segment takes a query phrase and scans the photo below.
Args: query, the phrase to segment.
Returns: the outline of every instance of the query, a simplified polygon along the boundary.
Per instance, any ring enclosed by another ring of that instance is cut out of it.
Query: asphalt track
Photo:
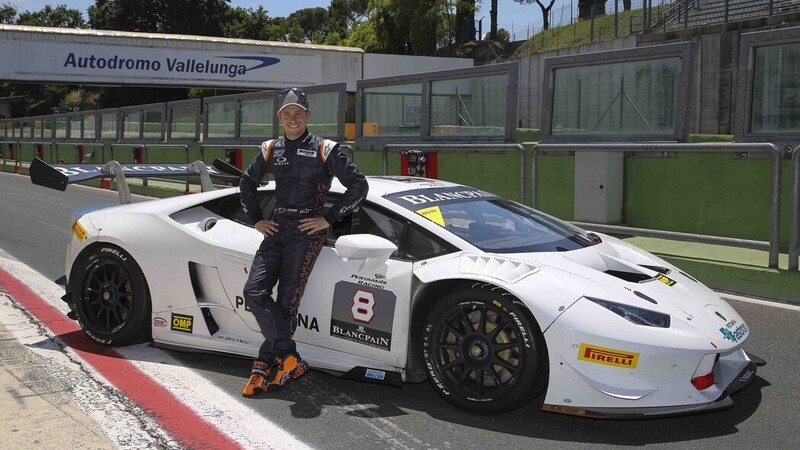
[[[600,448],[643,446],[654,448],[794,448],[800,439],[794,411],[800,403],[800,358],[797,354],[800,307],[748,299],[729,299],[753,330],[745,347],[768,362],[748,389],[734,396],[734,408],[711,414],[641,421],[600,421],[540,412],[541,398],[515,411],[497,416],[476,416],[454,409],[439,398],[427,383],[406,385],[400,389],[342,380],[315,371],[283,391],[248,401],[238,396],[250,363],[242,359],[167,351],[143,345],[112,350],[93,345],[63,313],[63,303],[58,299],[63,291],[51,281],[63,274],[64,250],[69,234],[70,210],[94,203],[114,203],[116,193],[74,186],[64,193],[32,186],[27,177],[0,173],[0,291],[0,319],[9,330],[37,326],[43,337],[34,344],[25,341],[27,348],[46,347],[50,356],[59,355],[82,368],[72,374],[65,390],[108,436],[109,448],[350,448],[355,449],[394,448]],[[37,444],[37,449],[62,448],[70,429],[66,428],[65,439]],[[55,360],[43,366],[60,374],[64,371]]]

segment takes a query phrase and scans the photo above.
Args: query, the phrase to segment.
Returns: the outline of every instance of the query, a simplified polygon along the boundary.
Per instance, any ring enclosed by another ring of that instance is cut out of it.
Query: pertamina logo
[[[633,369],[637,367],[639,357],[639,353],[607,348],[581,343],[578,355],[579,360],[616,367]]]
[[[193,316],[177,314],[173,313],[171,320],[171,330],[192,333],[193,323]]]

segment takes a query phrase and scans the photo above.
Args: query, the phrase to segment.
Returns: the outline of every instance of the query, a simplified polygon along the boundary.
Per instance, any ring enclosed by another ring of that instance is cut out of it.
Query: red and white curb
[[[0,251],[0,290],[5,291],[8,301],[0,294],[0,320],[24,345],[42,341],[43,334],[59,343],[61,349],[28,347],[40,356],[49,359],[59,374],[72,380],[73,395],[77,403],[98,423],[117,446],[124,449],[161,447],[172,448],[295,448],[309,448],[292,435],[204,379],[191,369],[182,366],[168,354],[145,344],[113,349],[96,344],[84,336],[77,323],[65,317],[69,307],[61,300],[63,289],[20,262],[3,257]]]

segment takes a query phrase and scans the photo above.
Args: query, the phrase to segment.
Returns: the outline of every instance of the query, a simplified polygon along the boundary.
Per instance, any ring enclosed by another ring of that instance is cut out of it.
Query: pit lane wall
[[[623,223],[631,227],[760,240],[769,239],[770,160],[743,160],[720,154],[687,154],[669,158],[659,158],[630,156],[624,159],[624,180]],[[766,251],[645,238],[632,238],[636,244],[665,258],[713,288],[791,302],[800,302],[800,272],[787,270],[786,248],[789,231],[790,166],[792,161],[783,162],[784,177],[781,187],[781,253],[778,268],[769,268]],[[446,152],[438,155],[438,178],[472,185],[514,199],[518,198],[519,186],[516,178],[508,175],[519,170],[519,156],[514,151],[494,154],[478,153],[455,154]],[[536,169],[537,187],[537,208],[566,220],[574,220],[575,184],[575,156],[562,155],[539,155]],[[383,174],[383,156],[381,152],[358,150],[352,143],[344,142],[352,148],[355,161],[367,175]],[[146,186],[131,185],[131,191],[155,196],[180,195],[186,191],[183,184],[151,182]],[[185,156],[183,146],[158,150],[157,145],[148,151],[148,163],[172,162]],[[2,171],[26,174],[27,163],[0,159]],[[516,130],[528,151],[539,136],[537,130]],[[400,153],[389,153],[389,174],[401,175]],[[224,157],[224,147],[204,148],[204,156],[207,161]],[[35,147],[23,144],[19,149],[20,161],[30,161],[34,155]],[[731,137],[692,135],[691,142],[717,142]],[[242,148],[242,159],[249,162],[259,151],[253,146]],[[200,145],[187,146],[190,161],[200,158]],[[530,203],[530,176],[526,168],[525,203]],[[122,157],[130,152],[118,152]],[[120,162],[133,162],[124,158]]]

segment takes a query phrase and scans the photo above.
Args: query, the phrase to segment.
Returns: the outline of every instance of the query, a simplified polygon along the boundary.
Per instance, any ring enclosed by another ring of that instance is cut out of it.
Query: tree
[[[623,0],[623,10],[626,11],[630,11],[632,7],[632,3],[631,0]]]
[[[10,4],[6,3],[0,6],[0,24],[12,24],[16,21],[17,12],[16,8]]]
[[[324,42],[327,31],[325,26],[329,18],[328,10],[320,7],[314,8],[307,8],[299,10],[291,14],[287,18],[289,23],[297,25],[300,29],[305,42]]]
[[[451,2],[447,0],[373,0],[368,9],[368,17],[367,22],[372,22],[369,27],[363,29],[359,32],[357,41],[366,38],[370,43],[378,46],[377,52],[384,53],[414,55],[436,55],[437,48],[447,45],[452,36],[453,27],[444,26],[450,15]],[[367,36],[367,32],[375,32],[374,39]]]
[[[455,30],[455,41],[456,45],[475,40],[475,22],[476,0],[457,0],[456,3]]]
[[[89,25],[95,29],[183,34],[189,34],[213,36],[222,36],[223,22],[230,7],[228,4],[230,0],[95,0],[95,4],[88,9]]]
[[[579,19],[588,19],[594,16],[595,17],[605,15],[605,5],[607,0],[579,0],[578,3],[579,15]]]
[[[358,47],[369,53],[382,53],[385,49],[385,45],[379,41],[377,32],[375,28],[375,20],[366,20],[356,24],[353,28],[345,43],[347,46]]]
[[[544,5],[541,0],[513,0],[516,2],[522,4],[531,4],[535,2],[540,8],[542,12],[543,20],[543,29],[546,30],[550,28],[549,17],[550,12],[556,0],[551,0],[547,6]]]
[[[207,36],[223,36],[222,25],[225,15],[230,8],[230,0],[168,0],[163,7],[163,22],[158,32],[177,34],[187,34]]]
[[[94,5],[88,8],[89,25],[92,29],[144,32],[159,32],[159,24],[163,23],[163,1],[159,0],[96,0]]]
[[[497,11],[498,1],[496,0],[491,0],[490,19],[490,32],[489,36],[490,40],[495,40],[497,36],[498,28],[497,20],[498,10]]]
[[[19,25],[25,25],[68,28],[86,28],[86,23],[83,18],[80,10],[68,8],[62,4],[53,9],[50,5],[46,5],[42,10],[35,12],[26,11],[20,14],[16,23]]]
[[[326,26],[327,33],[339,33],[340,36],[347,36],[354,28],[359,20],[365,18],[369,5],[369,0],[332,0],[328,10],[328,22]]]
[[[275,40],[275,37],[268,35],[268,28],[271,21],[263,7],[259,6],[258,10],[246,9],[239,7],[229,9],[226,14],[222,29],[224,36],[232,38],[263,40]]]

